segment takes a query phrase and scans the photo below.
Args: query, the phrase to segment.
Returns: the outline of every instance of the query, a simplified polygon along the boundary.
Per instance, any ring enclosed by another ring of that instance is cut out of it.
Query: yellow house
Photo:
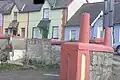
[[[3,28],[3,33],[6,34],[11,35],[12,34],[13,35],[20,36],[24,38],[26,38],[28,34],[27,33],[28,19],[28,12],[24,12],[20,11],[25,8],[23,7],[26,5],[22,5],[21,10],[16,6],[16,5],[15,3],[10,13],[6,14],[3,15],[4,19]]]

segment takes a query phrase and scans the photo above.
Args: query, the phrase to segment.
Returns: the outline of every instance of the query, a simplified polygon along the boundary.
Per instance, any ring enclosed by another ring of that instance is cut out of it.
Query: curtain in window
[[[48,20],[49,16],[49,10],[50,9],[46,8],[42,11],[44,11],[43,15],[45,16],[42,16],[46,19],[47,18]]]
[[[76,40],[76,30],[71,30],[70,36],[70,40]]]
[[[53,38],[58,38],[58,26],[54,26],[53,29]]]

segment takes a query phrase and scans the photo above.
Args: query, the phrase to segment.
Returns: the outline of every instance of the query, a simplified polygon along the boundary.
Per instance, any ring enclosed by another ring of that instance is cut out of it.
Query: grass
[[[5,71],[8,70],[6,71],[10,70],[8,71],[14,70],[18,70],[22,68],[23,66],[18,65],[14,64],[2,63],[4,64],[0,64],[0,71]]]

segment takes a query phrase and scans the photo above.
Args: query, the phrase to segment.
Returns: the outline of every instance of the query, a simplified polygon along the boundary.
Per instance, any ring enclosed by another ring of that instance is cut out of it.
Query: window
[[[21,35],[24,39],[25,35],[25,28],[21,28]]]
[[[14,12],[14,20],[17,20],[17,12]]]
[[[5,28],[5,35],[9,34],[8,33],[8,28]]]
[[[120,41],[120,29],[118,30],[119,32],[119,36],[118,34],[119,38],[119,43]]]
[[[103,38],[103,26],[101,25],[99,25],[97,29],[97,38]]]
[[[76,40],[76,30],[71,30],[70,33],[70,40]]]
[[[58,39],[58,26],[53,26],[53,37],[54,39]]]
[[[38,38],[40,33],[40,29],[37,27],[33,27],[33,38]]]
[[[43,11],[43,18],[45,19],[49,19],[49,8],[44,8]]]
[[[100,38],[103,38],[103,27],[104,26],[100,25]]]
[[[17,30],[15,30],[17,29],[13,30],[13,35],[17,35]]]

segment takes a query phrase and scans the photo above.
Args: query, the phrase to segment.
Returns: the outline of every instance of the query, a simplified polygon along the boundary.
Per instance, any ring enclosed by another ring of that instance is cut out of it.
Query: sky
[[[100,2],[105,0],[87,0],[91,3],[96,2]]]

